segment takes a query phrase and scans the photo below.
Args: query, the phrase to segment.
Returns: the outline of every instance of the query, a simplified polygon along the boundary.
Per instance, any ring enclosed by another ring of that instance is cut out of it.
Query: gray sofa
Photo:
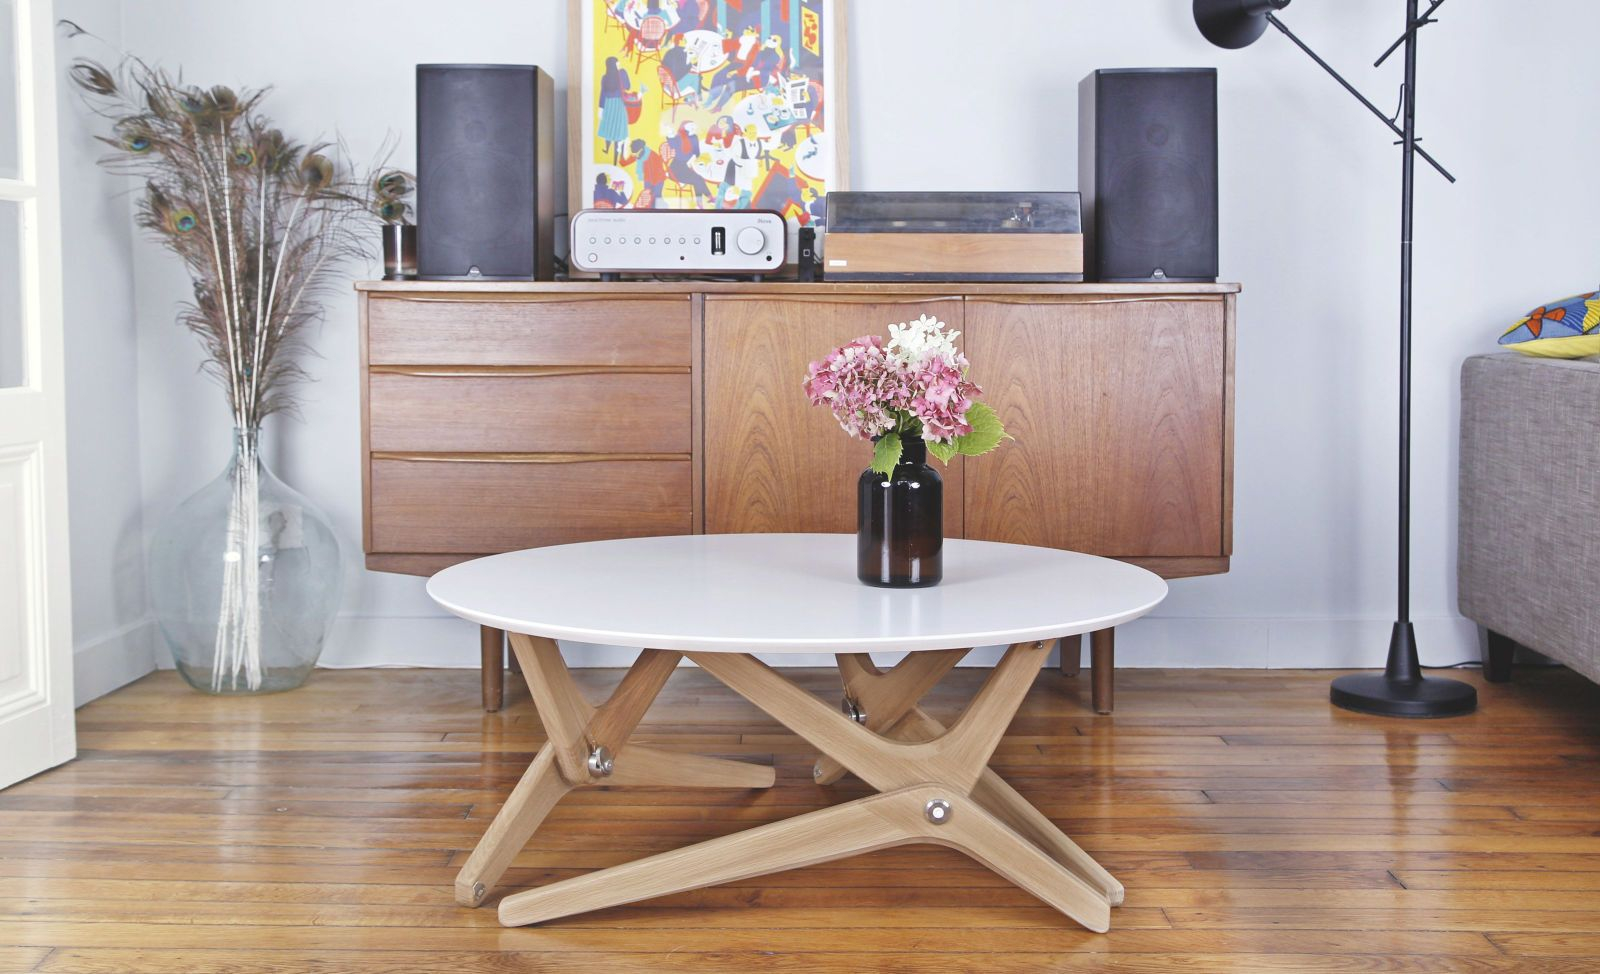
[[[1600,452],[1600,362],[1547,359],[1504,353],[1471,357],[1463,364],[1461,378],[1459,549],[1459,609],[1464,615],[1485,627],[1484,669],[1489,680],[1509,680],[1513,653],[1520,644],[1600,682]]]

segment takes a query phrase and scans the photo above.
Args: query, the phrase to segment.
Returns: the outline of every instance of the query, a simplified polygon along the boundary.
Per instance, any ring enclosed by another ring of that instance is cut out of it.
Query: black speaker
[[[417,65],[417,165],[418,275],[423,278],[552,279],[553,272],[554,212],[554,92],[551,77],[535,66],[511,65]]]
[[[1217,78],[1215,69],[1099,69],[1079,83],[1079,177],[1086,234],[1086,278],[1103,282],[1214,281],[1218,274]]]

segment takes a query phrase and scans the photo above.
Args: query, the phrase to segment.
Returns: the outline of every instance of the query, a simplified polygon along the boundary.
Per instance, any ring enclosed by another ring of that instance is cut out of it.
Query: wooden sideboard
[[[800,389],[807,365],[835,345],[928,312],[959,331],[976,380],[1015,437],[994,454],[944,467],[946,535],[1068,548],[1124,559],[1170,577],[1226,572],[1231,554],[1234,312],[1238,285],[686,283],[358,282],[361,322],[364,551],[370,569],[425,575],[480,554],[585,540],[694,532],[853,532],[855,525],[854,485],[871,451],[843,435],[827,411],[809,406]],[[1096,710],[1110,709],[1112,637],[1109,630],[1093,638]],[[501,696],[501,633],[484,631],[485,707],[496,710]],[[1064,646],[1063,668],[1075,671],[1079,652]]]

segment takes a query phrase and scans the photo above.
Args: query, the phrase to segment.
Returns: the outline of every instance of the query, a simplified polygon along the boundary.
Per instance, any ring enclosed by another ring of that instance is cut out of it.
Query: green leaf
[[[898,433],[890,431],[884,434],[876,441],[871,469],[875,472],[885,476],[891,475],[901,456],[902,450],[902,444]]]
[[[926,445],[927,452],[946,464],[956,455],[957,451],[954,445],[927,440]]]
[[[1011,438],[1005,431],[999,418],[993,409],[982,403],[974,403],[969,409],[966,419],[972,427],[972,431],[954,439],[952,443],[955,452],[967,456],[978,456],[995,449],[1003,440]]]

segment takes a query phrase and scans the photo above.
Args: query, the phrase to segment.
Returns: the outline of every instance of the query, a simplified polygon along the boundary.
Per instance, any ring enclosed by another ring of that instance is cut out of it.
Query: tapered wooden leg
[[[456,900],[464,906],[480,906],[556,803],[573,788],[600,783],[754,788],[769,787],[775,782],[772,768],[629,745],[628,739],[682,656],[677,652],[644,649],[605,704],[595,709],[579,693],[554,641],[513,632],[510,644],[522,663],[547,739],[461,870],[455,884]]]
[[[1047,642],[1014,643],[991,672],[967,708],[940,739],[920,744],[889,742],[798,687],[753,656],[728,653],[688,653],[691,660],[875,788],[885,791],[933,780],[947,781],[966,791],[979,776],[1047,656]]]
[[[1091,633],[1092,705],[1097,714],[1111,714],[1114,706],[1113,688],[1114,684],[1114,627]]]
[[[498,712],[503,705],[504,677],[505,634],[503,630],[486,626],[480,626],[481,675],[483,708],[486,712]]]
[[[837,658],[846,697],[859,708],[864,726],[880,733],[895,724],[970,651],[966,648],[910,654],[887,672],[881,671],[873,664],[868,654],[840,654]],[[823,785],[832,784],[846,773],[845,767],[823,754],[813,767],[814,782]]]
[[[936,784],[924,784],[881,794],[667,852],[506,897],[499,906],[500,923],[510,926],[534,923],[817,864],[909,843],[935,843],[960,850],[1094,932],[1108,930],[1111,908],[1105,896],[1018,834],[972,798]]]
[[[480,905],[555,805],[573,786],[563,779],[555,762],[555,748],[548,741],[537,754],[532,764],[507,799],[458,875],[455,884],[455,898],[459,904],[471,907]]]
[[[629,744],[625,758],[617,761],[613,775],[605,782],[609,785],[633,785],[683,788],[692,787],[765,789],[775,784],[775,769],[771,766],[669,751],[637,744]]]
[[[1482,662],[1484,678],[1490,682],[1502,683],[1511,681],[1516,645],[1512,639],[1492,630],[1487,630]]]
[[[972,790],[972,797],[1003,822],[1103,894],[1112,906],[1120,905],[1126,896],[1123,885],[992,769],[986,769]],[[899,740],[916,741],[936,739],[946,731],[943,725],[918,708],[908,714],[888,732],[887,736]]]
[[[1059,664],[1060,672],[1063,676],[1074,677],[1080,675],[1081,667],[1082,639],[1081,633],[1072,636],[1062,637],[1058,642],[1060,655]]]
[[[924,839],[960,850],[1016,885],[1094,932],[1106,932],[1110,925],[1110,904],[1105,893],[1087,883],[997,817],[975,799],[954,805],[946,825],[928,831]]]
[[[878,795],[717,838],[506,897],[500,904],[499,917],[503,925],[528,924],[811,865],[916,841],[927,841],[916,824],[921,811],[914,797],[925,789],[914,788]]]

